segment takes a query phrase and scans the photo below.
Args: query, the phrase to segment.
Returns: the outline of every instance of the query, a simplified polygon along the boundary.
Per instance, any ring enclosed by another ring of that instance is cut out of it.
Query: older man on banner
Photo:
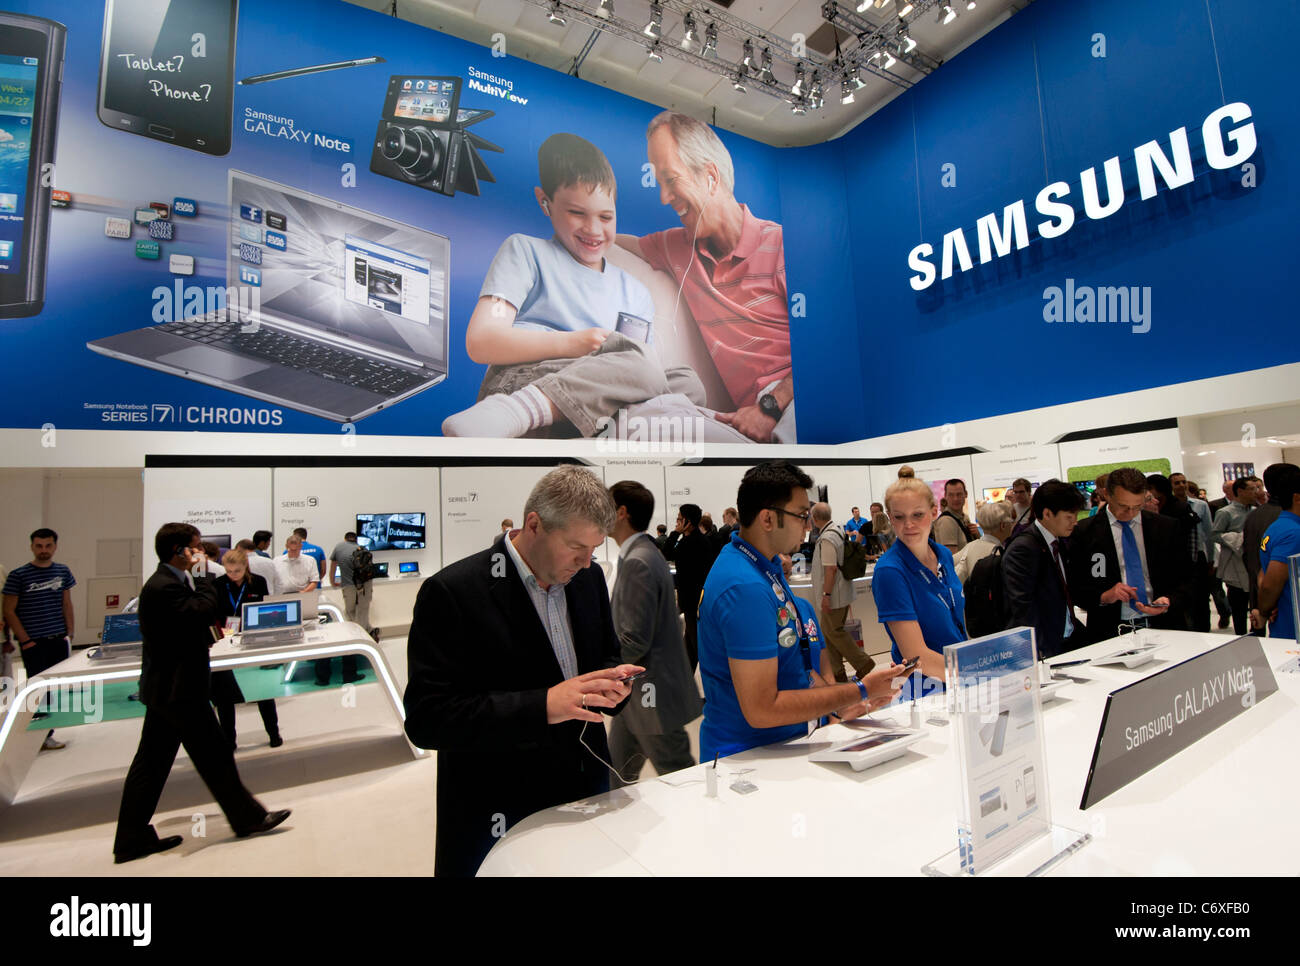
[[[734,168],[729,152],[709,126],[685,115],[665,110],[651,121],[647,133],[647,156],[654,169],[662,203],[671,206],[683,226],[637,238],[620,234],[618,243],[677,281],[705,344],[737,409],[730,413],[717,413],[715,418],[758,442],[795,442],[791,354],[782,226],[756,217],[734,197]]]

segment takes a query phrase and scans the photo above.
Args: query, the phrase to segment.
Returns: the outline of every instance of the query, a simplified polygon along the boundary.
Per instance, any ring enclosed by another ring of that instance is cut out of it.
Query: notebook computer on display
[[[274,602],[297,601],[301,609],[302,621],[306,623],[314,623],[318,621],[319,615],[318,607],[319,603],[319,594],[316,590],[302,593],[294,594],[271,595],[263,598],[264,602]]]
[[[376,579],[381,578],[387,578],[389,566],[388,562],[375,562]]]
[[[399,577],[414,577],[419,576],[419,565],[418,561],[412,561],[408,562],[399,562]]]
[[[100,646],[89,649],[86,656],[92,660],[104,660],[126,656],[142,654],[142,638],[139,626],[139,616],[136,612],[129,614],[112,614],[105,617]]]
[[[252,647],[297,643],[303,640],[302,612],[301,601],[296,598],[276,601],[270,600],[244,604],[241,609],[241,646]]]
[[[190,298],[177,297],[171,321],[88,342],[87,347],[100,354],[342,422],[356,421],[435,385],[447,377],[448,341],[449,242],[446,237],[233,169],[229,172],[229,211],[225,309],[177,319]]]

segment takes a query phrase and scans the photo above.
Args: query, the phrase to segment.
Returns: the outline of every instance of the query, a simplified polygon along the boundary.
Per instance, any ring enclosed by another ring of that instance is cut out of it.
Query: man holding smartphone
[[[185,523],[168,523],[157,532],[154,545],[160,564],[141,590],[139,606],[140,629],[143,645],[139,698],[146,708],[139,745],[124,784],[114,847],[115,862],[122,863],[176,847],[184,841],[181,835],[160,838],[150,822],[181,744],[215,798],[238,838],[271,830],[289,817],[289,810],[269,812],[243,786],[236,769],[231,744],[222,732],[211,706],[209,649],[220,635],[215,626],[220,620],[216,585],[207,575],[207,558],[201,548],[199,530]]]

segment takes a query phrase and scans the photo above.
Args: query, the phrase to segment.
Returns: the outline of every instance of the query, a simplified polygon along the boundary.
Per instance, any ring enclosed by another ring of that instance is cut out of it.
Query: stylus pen
[[[379,55],[360,59],[311,66],[253,76],[240,80],[237,84],[245,86],[292,77],[346,68],[376,64],[386,62],[384,58]]]
[[[1081,659],[1067,662],[1062,662],[1048,665],[1050,669],[1054,671],[1058,669],[1082,665],[1090,663],[1090,659]]]

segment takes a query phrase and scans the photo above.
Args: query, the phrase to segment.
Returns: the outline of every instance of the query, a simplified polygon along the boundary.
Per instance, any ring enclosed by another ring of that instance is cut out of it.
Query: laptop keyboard
[[[197,342],[223,348],[290,368],[306,371],[327,379],[381,395],[393,396],[426,382],[429,375],[415,372],[365,356],[336,349],[322,343],[298,337],[263,325],[251,332],[241,331],[241,323],[230,320],[192,317],[156,326],[159,330]]]

